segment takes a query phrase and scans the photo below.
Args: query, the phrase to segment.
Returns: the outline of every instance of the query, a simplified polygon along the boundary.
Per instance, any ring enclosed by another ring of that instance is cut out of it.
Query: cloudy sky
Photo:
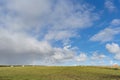
[[[45,65],[111,65],[116,64],[114,63],[120,64],[120,0],[0,0],[0,64],[22,64]]]

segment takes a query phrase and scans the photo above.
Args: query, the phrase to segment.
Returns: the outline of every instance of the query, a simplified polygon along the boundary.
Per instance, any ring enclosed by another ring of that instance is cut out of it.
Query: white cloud
[[[106,44],[106,48],[109,52],[114,54],[116,56],[114,58],[118,60],[120,60],[120,46],[118,44],[114,43],[108,44],[110,43]]]
[[[7,4],[6,5],[8,9],[12,11],[18,13],[16,14],[20,15],[24,17],[31,18],[35,18],[45,14],[49,12],[50,12],[52,5],[51,7],[51,2],[48,0],[19,0],[21,1],[11,0],[12,1],[7,0]]]
[[[110,24],[110,26],[102,30],[90,38],[91,41],[98,41],[105,42],[114,40],[114,37],[119,34],[120,34],[120,27],[119,29],[120,23],[119,25],[120,20],[118,19],[113,19]]]
[[[51,46],[51,44],[46,41],[39,41],[36,39],[32,37],[22,33],[17,33],[9,32],[5,30],[1,29],[0,32],[1,36],[0,34],[0,49],[1,53],[0,62],[3,62],[5,64],[9,63],[10,64],[30,64],[32,62],[36,62],[34,61],[41,60],[39,61],[46,59],[46,60],[50,60],[55,63],[58,62],[60,62],[73,59],[74,58],[76,53],[75,52],[72,48],[74,47],[66,46],[62,47],[64,48],[59,48]]]
[[[73,59],[76,57],[76,51],[73,49],[77,48],[73,46],[70,47],[66,46],[61,47],[61,46],[56,47],[51,41],[57,41],[55,40],[63,41],[68,40],[68,42],[70,38],[78,36],[77,34],[77,30],[80,29],[84,28],[91,27],[94,21],[98,19],[97,13],[93,13],[94,10],[92,6],[88,6],[87,4],[79,4],[75,5],[70,1],[60,0],[56,1],[52,0],[51,1],[47,0],[22,0],[18,1],[14,0],[5,0],[3,5],[0,6],[2,8],[0,11],[0,45],[0,63],[3,64],[29,64],[37,62],[43,62],[47,61],[52,62],[58,62],[65,61]],[[64,41],[61,45],[62,45],[66,44],[65,43]],[[69,42],[68,45],[70,45]]]
[[[107,58],[107,56],[105,54],[101,53],[94,51],[96,52],[91,53],[93,54],[91,55],[89,60],[91,61],[91,65],[106,65],[105,62]]]
[[[92,41],[98,41],[105,42],[113,40],[115,35],[119,34],[120,32],[120,28],[105,28],[105,29],[96,34],[89,39]]]
[[[101,60],[107,57],[104,55],[104,54],[96,52],[94,52],[91,57],[92,60]]]
[[[79,62],[81,62],[82,60],[82,62],[87,60],[88,58],[86,54],[84,53],[80,53],[79,55],[75,57],[75,60]]]
[[[90,27],[97,18],[98,20],[98,18],[97,14],[90,13],[92,12],[92,9],[88,9],[87,6],[88,5],[74,5],[70,2],[64,1],[62,0],[57,2],[59,3],[56,5],[54,10],[49,17],[50,21],[49,19],[51,25],[53,25],[55,26],[51,26],[51,27],[48,32],[45,36],[45,39],[51,40],[52,39],[56,40],[60,40],[68,38],[68,39],[72,37],[76,37],[77,35],[77,34],[76,30],[78,29]],[[69,6],[70,4],[71,6],[71,7]],[[75,11],[79,10],[78,11],[78,12]]]
[[[0,62],[9,63],[13,63],[17,64],[17,61],[19,65],[19,62],[25,63],[29,64],[28,63],[32,62],[31,60],[35,61],[33,59],[34,56],[36,59],[36,61],[39,57],[40,59],[44,58],[44,56],[52,55],[53,54],[52,52],[53,50],[51,49],[53,49],[49,43],[45,41],[39,41],[34,38],[32,38],[32,37],[25,34],[18,33],[14,33],[2,30],[2,32],[0,29],[0,45],[1,43],[0,48],[0,52],[1,52],[0,56],[1,54]],[[26,62],[27,61],[29,62]]]
[[[116,8],[112,0],[106,0],[105,3],[105,7],[110,11],[114,11]]]
[[[120,19],[114,19],[111,23],[112,26],[120,26]]]
[[[55,52],[53,56],[52,57],[56,60],[63,61],[71,59],[73,59],[75,55],[75,52],[69,49],[65,50],[67,49],[55,48]]]
[[[7,24],[5,23],[5,26],[9,26],[10,30],[12,27],[12,30],[17,28],[18,29],[20,30],[22,27],[22,31],[23,29],[32,30],[32,32],[40,34],[41,31],[46,30],[44,31],[48,33],[43,34],[45,37],[45,39],[47,35],[54,36],[49,34],[51,33],[56,34],[57,31],[59,36],[64,31],[62,30],[66,31],[65,35],[69,35],[66,37],[70,38],[75,36],[70,36],[71,33],[69,32],[72,32],[72,34],[76,34],[77,33],[76,30],[82,28],[90,27],[93,23],[93,21],[94,21],[98,18],[97,14],[93,13],[92,14],[93,9],[92,7],[85,4],[74,5],[71,1],[63,1],[65,0],[56,1],[56,3],[55,4],[53,0],[51,2],[48,0],[24,0],[19,1],[13,0],[11,1],[7,1],[7,2],[6,6],[9,11],[10,9],[10,13],[6,14],[8,15],[8,17],[4,16],[4,19],[1,19],[2,22],[8,22]],[[90,7],[92,8],[87,8]],[[55,37],[50,37],[53,38]],[[59,39],[58,37],[57,39]]]
[[[94,10],[92,6],[89,6],[85,4],[79,4],[75,5],[70,1],[66,1],[62,0],[54,2],[54,0],[51,1],[47,0],[23,0],[19,1],[13,0],[10,1],[8,0],[3,1],[5,2],[3,6],[1,6],[1,8],[8,12],[5,15],[3,11],[1,11],[2,15],[0,18],[0,22],[2,23],[2,26],[6,27],[6,29],[17,32],[21,31],[30,35],[33,35],[38,37],[42,39],[54,41],[52,40],[64,40],[62,41],[68,40],[73,37],[74,37],[78,36],[77,31],[78,29],[90,27],[97,18],[98,20],[98,15],[92,12]]]
[[[45,40],[65,40],[71,38],[69,37],[74,37],[78,35],[74,33],[74,32],[66,30],[67,31],[61,30],[59,31],[53,31],[47,32],[49,33],[45,35]]]
[[[115,53],[118,53],[120,50],[119,45],[115,43],[111,43],[113,44],[106,44],[106,48],[110,51],[109,52],[117,54]]]

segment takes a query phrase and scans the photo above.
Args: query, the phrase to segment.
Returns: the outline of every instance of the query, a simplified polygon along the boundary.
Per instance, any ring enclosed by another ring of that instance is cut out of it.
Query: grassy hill
[[[25,67],[0,67],[0,80],[120,80],[120,70],[112,69],[114,68],[102,67],[84,67],[80,66],[72,67],[50,67],[40,66],[42,67],[37,66],[31,67],[33,66],[27,66]]]

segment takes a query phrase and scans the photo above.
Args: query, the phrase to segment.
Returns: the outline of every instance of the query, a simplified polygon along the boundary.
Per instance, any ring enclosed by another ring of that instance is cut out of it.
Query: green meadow
[[[111,68],[107,67],[98,67],[82,66],[66,67],[57,67],[53,66],[49,67],[45,66],[33,66],[35,67],[29,66],[21,67],[17,66],[19,67],[0,67],[0,80],[120,80],[120,70],[118,69]]]

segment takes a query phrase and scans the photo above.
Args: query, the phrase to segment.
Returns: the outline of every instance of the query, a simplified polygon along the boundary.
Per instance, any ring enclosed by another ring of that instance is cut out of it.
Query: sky
[[[0,0],[0,65],[56,65],[65,66],[86,65],[112,65],[116,64],[120,65],[120,0]]]

